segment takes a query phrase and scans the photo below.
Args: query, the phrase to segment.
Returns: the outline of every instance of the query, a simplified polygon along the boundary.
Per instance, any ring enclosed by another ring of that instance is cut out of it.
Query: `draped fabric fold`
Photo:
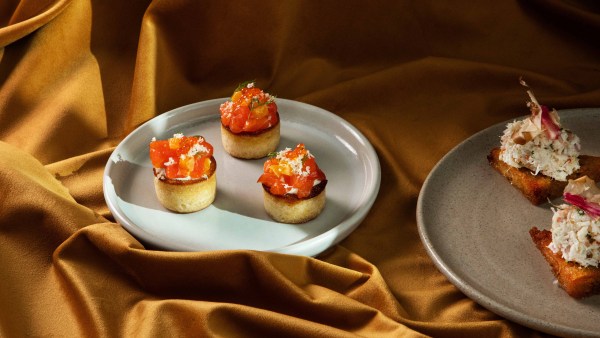
[[[41,27],[49,22],[62,12],[68,5],[71,0],[53,0],[33,1],[7,1],[0,5],[0,47],[4,47],[9,44],[23,37]]]
[[[327,2],[294,1],[80,0],[10,0],[0,4],[0,323],[0,336],[121,337],[207,336],[220,337],[462,337],[467,336],[522,337],[548,336],[492,313],[463,294],[434,266],[420,241],[415,218],[416,201],[423,182],[436,163],[460,141],[496,123],[527,114],[524,93],[517,80],[523,75],[546,105],[559,109],[600,106],[600,48],[596,42],[600,27],[600,7],[590,0],[518,0],[478,4],[468,1],[387,1],[367,4],[363,1]],[[361,225],[341,242],[315,258],[245,250],[198,252],[163,252],[135,238],[116,222],[104,199],[102,188],[104,167],[116,146],[135,128],[152,118],[186,104],[229,96],[238,83],[251,79],[277,97],[305,102],[329,110],[357,127],[375,147],[381,166],[382,181],[377,200]]]

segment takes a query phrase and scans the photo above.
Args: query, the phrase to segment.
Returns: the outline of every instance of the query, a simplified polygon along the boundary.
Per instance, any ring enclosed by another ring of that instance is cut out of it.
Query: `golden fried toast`
[[[506,178],[514,187],[521,191],[524,196],[534,205],[539,205],[551,199],[561,196],[565,187],[567,182],[557,181],[549,177],[542,174],[534,175],[532,171],[526,168],[516,168],[509,165],[499,159],[500,152],[500,148],[498,147],[493,149],[487,158],[490,165]]]
[[[501,174],[530,201],[533,205],[539,205],[550,200],[561,196],[568,182],[558,181],[542,174],[534,175],[532,171],[526,168],[515,168],[507,164],[499,159],[500,151],[500,147],[495,147],[490,153],[487,158],[491,166]],[[580,169],[567,178],[574,179],[586,175],[596,181],[600,181],[600,157],[581,155],[579,157]]]
[[[560,286],[572,297],[578,299],[596,294],[600,294],[600,268],[594,267],[584,267],[574,262],[568,262],[563,259],[560,253],[553,253],[548,247],[552,239],[552,233],[547,230],[543,230],[533,227],[529,232],[532,239],[536,246],[550,266]]]

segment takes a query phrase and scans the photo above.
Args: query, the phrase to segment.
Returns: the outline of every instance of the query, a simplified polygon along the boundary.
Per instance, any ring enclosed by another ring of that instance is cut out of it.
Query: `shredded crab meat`
[[[500,159],[509,165],[518,168],[524,167],[529,169],[536,175],[540,173],[560,181],[566,181],[568,176],[579,169],[579,161],[580,141],[578,137],[570,131],[561,127],[557,112],[539,104],[533,93],[526,83],[521,79],[521,84],[528,88],[527,92],[530,100],[527,104],[532,114],[525,119],[507,124],[506,128],[501,138],[501,148]]]
[[[576,180],[570,180],[564,192],[563,198],[567,204],[563,204],[553,209],[552,241],[548,247],[555,253],[560,252],[564,260],[575,262],[583,266],[598,266],[600,261],[600,191],[594,181],[585,176]]]

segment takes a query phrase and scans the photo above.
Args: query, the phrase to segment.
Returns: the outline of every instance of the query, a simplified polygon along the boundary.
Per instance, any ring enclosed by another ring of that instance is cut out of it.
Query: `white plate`
[[[417,220],[419,232],[426,249],[436,265],[461,291],[481,305],[502,316],[526,326],[548,333],[563,336],[600,336],[600,295],[577,301],[570,297],[554,283],[554,278],[549,266],[531,240],[528,231],[534,226],[543,229],[550,229],[552,213],[549,204],[534,207],[503,177],[489,166],[486,157],[492,148],[498,146],[507,121],[493,126],[472,136],[449,152],[432,170],[421,189],[417,206]],[[582,153],[597,156],[600,152],[600,136],[597,131],[600,124],[600,109],[573,109],[559,112],[563,126],[577,134],[582,140]]]
[[[313,153],[328,179],[326,207],[316,219],[301,225],[282,224],[272,221],[264,210],[261,184],[256,183],[265,160],[242,160],[234,158],[225,153],[221,144],[219,106],[226,98],[201,102],[178,108],[155,117],[135,130],[120,143],[110,157],[105,168],[103,185],[106,202],[114,217],[123,227],[140,240],[163,249],[178,251],[197,251],[245,249],[314,256],[340,241],[355,229],[365,217],[375,200],[380,186],[380,166],[376,153],[366,138],[355,128],[340,117],[312,105],[284,99],[277,99],[281,120],[281,140],[278,150],[302,143]],[[152,138],[163,139],[171,137],[175,133],[204,136],[214,147],[214,155],[217,162],[217,192],[215,202],[206,209],[190,214],[179,214],[168,211],[160,204],[155,195],[148,145]]]

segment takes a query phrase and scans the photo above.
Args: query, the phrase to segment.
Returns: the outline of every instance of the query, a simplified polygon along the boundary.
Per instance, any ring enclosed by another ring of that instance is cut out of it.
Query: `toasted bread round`
[[[168,209],[180,213],[189,213],[201,210],[209,206],[214,201],[216,193],[216,160],[211,156],[211,167],[206,178],[191,180],[177,180],[165,178],[159,178],[156,174],[156,170],[154,177],[154,184],[157,197],[163,206]]]
[[[315,218],[321,213],[324,208],[326,200],[326,179],[314,187],[308,197],[304,198],[299,198],[294,195],[285,195],[281,196],[270,193],[269,188],[263,184],[264,206],[267,213],[273,220],[282,223],[298,224],[307,222]]]
[[[269,128],[256,132],[250,132],[234,133],[230,131],[228,127],[221,125],[221,133],[222,143],[225,150],[228,153],[233,157],[245,159],[256,159],[264,157],[276,150],[280,140],[280,120],[277,123]]]

